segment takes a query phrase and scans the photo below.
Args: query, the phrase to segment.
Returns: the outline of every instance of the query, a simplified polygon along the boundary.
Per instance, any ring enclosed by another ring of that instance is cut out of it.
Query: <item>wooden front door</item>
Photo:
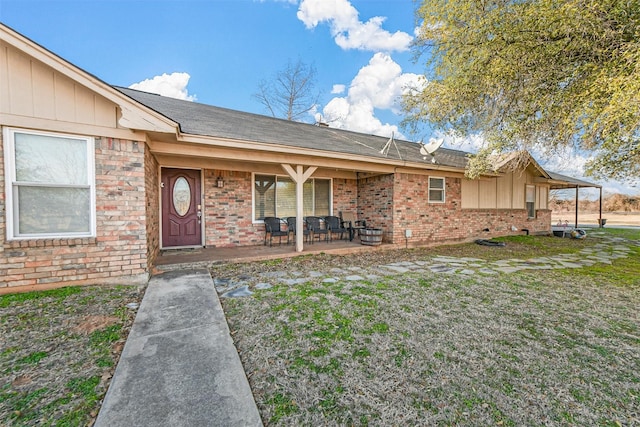
[[[162,206],[162,248],[202,245],[202,233],[201,218],[202,214],[201,187],[201,172],[197,170],[162,168],[161,176]]]

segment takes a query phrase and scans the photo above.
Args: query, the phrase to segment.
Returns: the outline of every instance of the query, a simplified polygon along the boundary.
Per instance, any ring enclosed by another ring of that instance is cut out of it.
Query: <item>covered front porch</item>
[[[273,260],[277,259],[318,254],[346,255],[356,253],[364,253],[381,250],[394,249],[396,245],[383,243],[377,246],[362,245],[357,238],[352,241],[346,240],[335,240],[331,242],[318,242],[311,244],[305,244],[302,252],[297,252],[295,245],[287,244],[268,246],[261,245],[237,247],[209,247],[185,249],[170,249],[161,251],[154,264],[153,274],[185,267],[205,267],[222,263],[236,263]]]

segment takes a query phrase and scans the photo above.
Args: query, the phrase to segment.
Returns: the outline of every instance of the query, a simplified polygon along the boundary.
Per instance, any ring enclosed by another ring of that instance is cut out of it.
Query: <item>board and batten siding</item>
[[[528,173],[515,172],[496,177],[487,178],[485,177],[474,180],[463,178],[461,185],[461,205],[462,209],[525,209],[525,194],[527,185],[536,185],[536,209],[548,209],[549,186],[544,184],[535,183],[532,175]]]
[[[101,127],[117,128],[117,108],[115,104],[33,58],[32,58],[4,43],[0,43],[0,112],[7,115],[28,117],[54,121],[70,122]],[[33,122],[31,127],[42,128],[47,126]]]

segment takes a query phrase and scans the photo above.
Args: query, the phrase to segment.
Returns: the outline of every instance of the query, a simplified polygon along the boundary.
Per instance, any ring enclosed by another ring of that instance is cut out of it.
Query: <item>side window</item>
[[[7,198],[7,239],[20,239],[58,237],[87,237],[95,235],[95,187],[94,164],[94,142],[93,138],[14,129],[6,129],[5,136],[6,194]]]
[[[431,203],[445,203],[445,178],[433,177],[429,177],[428,200]]]
[[[528,218],[535,218],[536,214],[535,210],[536,188],[534,185],[526,185],[526,206]]]

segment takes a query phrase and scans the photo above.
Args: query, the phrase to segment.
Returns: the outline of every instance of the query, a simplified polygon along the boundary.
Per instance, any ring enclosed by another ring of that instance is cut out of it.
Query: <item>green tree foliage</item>
[[[405,97],[406,124],[413,126],[428,122],[443,130],[466,135],[478,133],[489,143],[471,161],[469,175],[474,176],[490,166],[490,153],[527,149],[537,144],[553,153],[556,148],[568,146],[589,150],[593,157],[587,165],[587,173],[594,176],[634,179],[640,176],[640,3],[636,0],[502,0],[424,0],[416,13],[422,21],[420,33],[414,45],[416,56],[426,60],[426,84]]]

